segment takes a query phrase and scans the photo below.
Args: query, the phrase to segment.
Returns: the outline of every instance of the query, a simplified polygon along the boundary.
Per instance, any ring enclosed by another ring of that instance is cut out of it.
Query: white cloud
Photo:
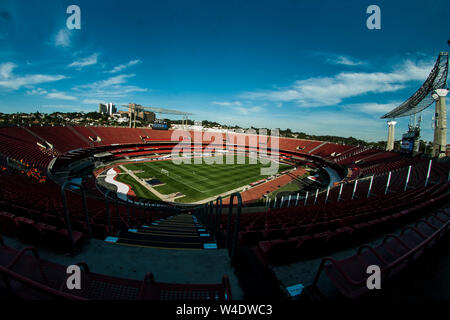
[[[291,86],[274,90],[261,91],[257,92],[247,92],[242,94],[241,98],[256,100],[265,100],[277,102],[294,102],[300,107],[315,107],[336,105],[342,102],[344,99],[363,95],[369,93],[376,93],[393,92],[402,89],[406,87],[407,82],[415,80],[420,80],[424,81],[432,68],[432,63],[425,62],[415,63],[411,60],[407,60],[391,72],[342,72],[330,77],[317,77],[295,81]]]
[[[81,69],[82,68],[88,66],[97,64],[99,54],[95,53],[90,56],[86,58],[76,61],[75,61],[68,65],[68,67],[73,67]]]
[[[16,69],[16,65],[14,63],[10,62],[5,62],[7,63],[0,64],[0,78],[7,79],[12,75],[12,72],[15,67]]]
[[[239,101],[231,101],[233,102],[223,101],[224,102],[213,101],[212,104],[224,107],[228,107],[236,111],[238,114],[243,115],[248,115],[258,113],[263,111],[264,109],[263,108],[259,106],[245,105],[241,102]]]
[[[104,100],[96,99],[85,99],[81,102],[84,104],[96,104],[105,103],[105,101]]]
[[[349,66],[354,66],[367,65],[367,62],[359,60],[353,57],[328,52],[318,51],[311,51],[311,53],[315,56],[319,57],[321,62],[324,62],[328,64],[338,65]]]
[[[34,88],[32,89],[27,91],[27,94],[32,95],[44,95],[48,93],[47,91],[41,88]]]
[[[92,99],[106,101],[110,101],[114,99],[123,98],[127,97],[130,93],[139,92],[147,92],[148,89],[136,86],[130,85],[125,85],[129,78],[135,77],[135,74],[123,74],[117,76],[111,77],[104,80],[97,81],[92,83],[78,86],[73,89],[79,91],[80,91],[83,96],[86,96],[86,99]]]
[[[107,79],[98,81],[91,84],[86,85],[83,87],[94,88],[103,88],[114,85],[119,85],[125,83],[126,83],[127,79],[135,76],[135,74],[122,74],[122,75],[111,77]]]
[[[374,141],[384,138],[385,132],[385,121],[380,121],[367,116],[363,116],[353,113],[343,112],[339,110],[331,111],[321,112],[320,115],[312,113],[302,113],[301,118],[302,120],[300,124],[295,124],[295,121],[288,120],[282,125],[291,127],[297,130],[317,135],[333,135],[347,137],[351,136]]]
[[[62,29],[56,34],[54,45],[57,47],[63,47],[65,48],[70,46],[71,44],[70,35],[70,31],[67,29]]]
[[[353,59],[349,57],[343,56],[336,56],[338,57],[326,59],[328,60],[326,61],[329,63],[340,65],[352,66],[365,65],[366,63],[362,61],[358,61]]]
[[[242,106],[242,103],[240,101],[226,102],[220,102],[214,101],[211,103],[216,105],[228,107],[231,106]]]
[[[76,100],[77,98],[73,96],[71,96],[64,92],[60,92],[55,90],[52,90],[52,92],[49,92],[44,89],[40,88],[33,88],[30,90],[28,90],[25,92],[29,95],[45,95],[45,98],[49,99],[64,100]]]
[[[17,67],[14,63],[8,62],[0,64],[0,86],[8,89],[17,90],[24,86],[34,85],[37,84],[56,81],[61,80],[67,78],[62,75],[54,75],[36,74],[17,76],[13,74],[13,70]]]
[[[346,105],[345,104],[344,108],[355,112],[362,112],[370,114],[383,114],[388,112],[399,106],[402,102],[395,102],[391,103],[382,104],[376,103],[358,103]]]
[[[255,113],[259,113],[263,111],[263,108],[262,108],[258,106],[253,106],[255,107],[244,108],[246,107],[238,107],[234,108],[239,114],[244,115],[254,115]]]
[[[53,89],[50,93],[44,89],[40,88],[32,88],[31,90],[27,90],[26,93],[30,95],[45,95],[45,98],[49,99],[66,100],[76,100],[77,98],[73,96],[71,96],[64,92],[60,92]]]
[[[63,92],[52,92],[47,94],[46,98],[50,99],[67,100],[76,100],[77,98],[73,96],[71,96]]]
[[[121,71],[127,68],[137,64],[141,63],[141,60],[137,59],[136,60],[132,60],[125,64],[121,64],[117,66],[115,66],[111,71],[110,69],[109,73],[116,73]]]

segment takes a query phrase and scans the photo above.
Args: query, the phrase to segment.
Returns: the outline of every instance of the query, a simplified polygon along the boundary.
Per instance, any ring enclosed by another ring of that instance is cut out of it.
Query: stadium
[[[141,281],[108,276],[83,270],[87,289],[76,293],[60,288],[67,278],[62,265],[41,260],[35,249],[18,250],[2,245],[2,261],[15,261],[1,268],[13,293],[26,298],[111,299],[189,299],[194,298],[231,299],[233,290],[238,298],[255,297],[275,297],[286,300],[299,285],[291,282],[292,273],[283,274],[283,266],[289,265],[301,268],[304,258],[309,263],[339,249],[359,247],[351,257],[343,260],[324,259],[316,268],[319,275],[323,269],[340,293],[352,299],[364,294],[365,281],[358,283],[346,279],[365,276],[365,262],[359,262],[360,255],[374,263],[383,263],[382,267],[391,270],[383,281],[388,281],[426,253],[431,246],[445,235],[448,225],[448,181],[450,165],[446,162],[382,150],[323,142],[276,137],[279,147],[272,149],[273,136],[258,136],[258,145],[248,147],[253,135],[241,133],[215,133],[216,139],[201,140],[201,144],[172,140],[174,130],[153,130],[145,128],[20,126],[0,129],[2,142],[2,210],[0,217],[2,234],[60,253],[70,252],[75,259],[86,252],[88,258],[94,245],[103,250],[95,254],[135,254],[121,251],[118,247],[147,248],[148,254],[159,258],[158,250],[196,250],[206,254],[194,255],[198,262],[204,259],[213,266],[220,265],[216,273],[225,270],[230,274],[216,275],[216,283],[188,285],[157,282],[157,270]],[[262,151],[270,158],[274,152],[280,160],[278,169],[274,175],[262,179],[260,169],[265,166],[249,159]],[[171,161],[177,147],[183,149],[184,160],[200,157],[199,164],[175,164]],[[377,247],[368,247],[365,242],[400,228],[400,234],[385,236]],[[232,266],[248,276],[251,287],[232,276]],[[297,184],[297,191],[282,191],[271,200],[268,195],[288,184]],[[310,279],[312,288],[309,294],[317,295],[317,279]],[[97,286],[118,286],[115,290],[98,291]],[[213,156],[223,164],[207,164],[206,159]],[[185,264],[192,259],[190,255],[177,257]],[[231,164],[226,163],[227,151],[232,155]],[[189,133],[203,136],[202,131]]]
[[[127,104],[128,126],[89,125],[4,124],[0,129],[0,300],[200,300],[227,301],[245,300],[284,301],[388,301],[406,299],[449,299],[448,274],[450,257],[448,247],[450,212],[450,162],[446,137],[446,109],[448,53],[440,52],[422,87],[380,118],[389,120],[386,148],[280,136],[276,130],[244,130],[212,129],[187,123],[188,112],[146,107],[136,103]],[[435,107],[434,138],[430,154],[419,151],[420,125],[414,116]],[[180,126],[156,125],[152,128],[136,125],[136,118],[147,110],[184,117]],[[395,149],[395,118],[414,117],[414,121]]]

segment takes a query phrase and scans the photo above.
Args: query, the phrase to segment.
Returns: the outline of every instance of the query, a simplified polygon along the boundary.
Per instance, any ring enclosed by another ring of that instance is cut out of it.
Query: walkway
[[[303,168],[298,168],[288,174],[283,175],[275,179],[254,187],[248,190],[241,193],[243,203],[252,202],[261,199],[264,195],[272,192],[287,184],[306,173],[306,170]],[[229,204],[229,199],[224,199],[223,204]]]

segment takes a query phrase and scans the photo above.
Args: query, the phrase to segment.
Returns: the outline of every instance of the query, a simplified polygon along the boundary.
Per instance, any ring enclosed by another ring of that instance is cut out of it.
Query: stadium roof
[[[192,115],[192,113],[185,112],[176,110],[167,109],[163,108],[151,107],[146,107],[146,110],[149,110],[154,112],[155,113],[171,114],[178,115]]]
[[[446,88],[446,84],[448,69],[448,52],[441,52],[438,57],[436,62],[431,72],[426,80],[419,90],[418,90],[406,101],[391,111],[382,116],[381,119],[403,117],[418,113],[430,106],[434,101],[431,94],[435,91],[433,90]]]
[[[134,105],[137,110],[141,109],[144,110],[151,111],[155,113],[168,114],[178,115],[182,115],[186,116],[189,115],[193,115],[192,113],[181,111],[170,109],[161,108],[155,107],[150,107],[142,106],[138,104],[131,104],[131,103],[128,105],[122,105],[122,107],[125,107],[130,108],[130,105]]]
[[[114,155],[113,154],[109,152],[104,152],[100,153],[94,154],[94,158],[101,158],[106,157]]]

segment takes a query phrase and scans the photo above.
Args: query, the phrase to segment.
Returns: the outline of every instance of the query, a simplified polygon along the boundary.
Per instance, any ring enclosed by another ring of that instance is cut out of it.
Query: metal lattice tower
[[[437,89],[444,89],[448,86],[446,85],[448,70],[448,52],[441,52],[438,57],[436,62],[430,74],[419,90],[418,90],[406,101],[391,111],[380,117],[383,119],[390,119],[408,116],[419,113],[431,105],[435,101],[432,96],[433,92]]]
[[[433,145],[433,156],[440,157],[444,157],[446,153],[446,135],[447,131],[446,124],[446,111],[445,98],[448,92],[447,87],[448,63],[448,52],[441,52],[438,57],[436,62],[428,77],[421,87],[406,101],[380,118],[385,119],[394,119],[398,117],[412,116],[417,114],[436,102],[435,121],[435,131]],[[420,129],[414,122],[414,128],[411,127],[407,134],[403,135],[406,139],[413,138],[414,142],[414,151],[418,151],[418,144],[416,144],[420,135]],[[392,150],[394,145],[394,131],[395,121],[388,121],[389,130],[388,131],[388,140],[386,150]]]

